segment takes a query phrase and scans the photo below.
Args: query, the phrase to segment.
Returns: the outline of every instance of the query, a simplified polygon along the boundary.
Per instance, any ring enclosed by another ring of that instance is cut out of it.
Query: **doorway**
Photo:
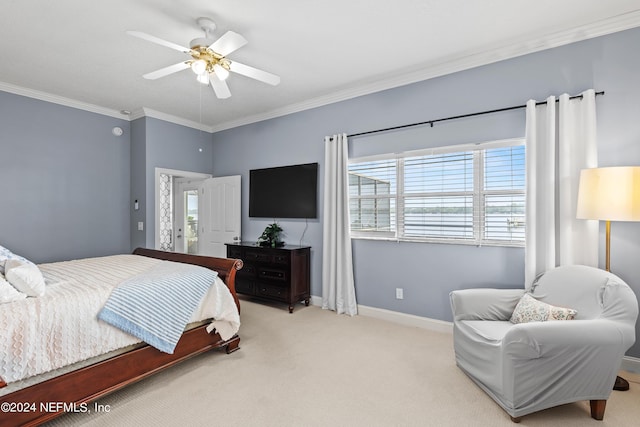
[[[178,192],[176,188],[177,183],[182,184],[189,181],[196,182],[201,182],[206,179],[211,177],[211,175],[201,173],[161,168],[155,168],[155,249],[169,251],[186,252],[185,247],[183,242],[177,243],[177,236],[181,234],[181,240],[185,234],[177,232],[178,228],[185,230],[185,226],[176,227],[176,195]],[[184,207],[180,207],[181,212]],[[181,224],[185,221],[181,220]]]
[[[241,231],[241,176],[232,176],[212,178],[207,174],[156,168],[156,213],[155,248],[161,250],[220,257],[226,257],[226,243],[236,242],[240,241]]]

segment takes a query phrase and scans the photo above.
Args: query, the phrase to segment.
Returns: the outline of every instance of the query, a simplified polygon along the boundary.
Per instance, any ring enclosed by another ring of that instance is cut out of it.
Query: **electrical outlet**
[[[403,288],[396,288],[396,299],[400,299],[399,300],[403,299]]]
[[[138,231],[144,231],[144,222],[138,222]]]

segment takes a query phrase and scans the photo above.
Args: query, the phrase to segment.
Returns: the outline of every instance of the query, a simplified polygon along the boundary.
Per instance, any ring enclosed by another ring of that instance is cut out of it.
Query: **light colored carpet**
[[[525,416],[520,424],[513,424],[508,415],[455,366],[451,335],[397,324],[364,316],[346,317],[315,307],[297,306],[291,315],[284,305],[271,305],[242,300],[242,319],[240,350],[230,355],[220,352],[209,352],[103,398],[98,403],[109,407],[109,412],[65,415],[47,424],[51,426],[365,426],[578,426],[640,426],[640,377],[625,372],[624,377],[632,381],[630,392],[612,392],[602,423],[590,418],[588,401],[570,404]]]

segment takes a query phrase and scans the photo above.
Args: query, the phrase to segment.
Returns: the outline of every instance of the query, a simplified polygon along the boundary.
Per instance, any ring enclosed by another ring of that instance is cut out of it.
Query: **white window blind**
[[[481,144],[476,146],[445,147],[427,152],[407,153],[369,160],[357,159],[352,161],[349,168],[351,231],[354,237],[391,238],[400,240],[423,241],[458,242],[474,244],[519,245],[524,244],[524,149],[523,140],[518,139]]]
[[[385,235],[395,235],[396,221],[396,159],[388,159],[379,161],[372,161],[351,165],[349,169],[349,198],[351,230],[357,231],[381,233]]]
[[[524,242],[525,232],[524,228],[525,210],[525,167],[524,163],[525,157],[524,146],[489,149],[484,151],[484,187],[482,193],[483,213],[482,218],[483,236],[481,240],[513,242]]]
[[[405,236],[462,239],[473,238],[473,192],[474,188],[473,163],[473,152],[466,151],[404,158],[403,195],[403,215],[399,221],[401,234]]]

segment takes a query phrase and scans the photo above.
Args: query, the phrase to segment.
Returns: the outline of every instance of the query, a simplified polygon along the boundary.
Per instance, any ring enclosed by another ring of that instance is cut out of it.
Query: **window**
[[[516,139],[473,145],[446,147],[431,150],[352,160],[349,166],[349,184],[351,233],[353,237],[387,238],[400,240],[522,246],[524,242],[524,213],[525,202],[524,179],[524,140]]]
[[[395,234],[396,225],[395,221],[396,201],[396,160],[383,160],[381,161],[373,161],[349,165],[349,172],[350,218],[352,231],[373,232],[390,236]]]

